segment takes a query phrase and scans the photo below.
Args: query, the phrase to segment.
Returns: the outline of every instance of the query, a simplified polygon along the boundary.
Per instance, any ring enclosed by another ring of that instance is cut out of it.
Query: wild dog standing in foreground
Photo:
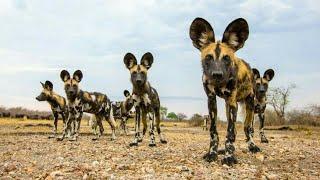
[[[252,70],[253,70],[255,82],[254,90],[255,90],[254,110],[255,113],[258,114],[260,122],[260,128],[259,126],[261,142],[264,143],[268,143],[268,139],[266,137],[264,133],[264,129],[265,111],[267,102],[266,95],[268,89],[268,85],[271,80],[273,79],[274,75],[274,71],[271,69],[266,70],[263,76],[264,77],[260,77],[260,73],[257,69],[253,68]]]
[[[64,87],[67,97],[67,102],[69,114],[68,120],[66,121],[65,130],[62,136],[59,140],[61,140],[65,137],[66,131],[70,126],[71,122],[75,121],[75,134],[71,140],[76,140],[79,134],[80,124],[82,118],[83,112],[89,113],[94,115],[100,130],[96,138],[92,138],[95,140],[99,138],[102,134],[104,130],[102,123],[103,117],[107,120],[111,127],[112,131],[112,135],[111,139],[114,140],[115,138],[115,122],[113,117],[113,113],[111,103],[107,96],[104,94],[96,92],[91,93],[91,92],[82,91],[79,87],[79,84],[82,79],[83,75],[80,70],[75,71],[71,79],[69,72],[65,70],[62,70],[60,76],[64,83]]]
[[[248,37],[249,29],[247,22],[241,18],[235,20],[228,25],[223,35],[222,41],[216,41],[213,29],[207,21],[201,18],[196,18],[192,23],[190,27],[190,37],[195,47],[200,50],[203,73],[202,78],[204,89],[208,97],[208,107],[211,124],[210,129],[210,138],[211,136],[209,152],[203,157],[207,162],[216,161],[218,157],[217,152],[219,141],[216,125],[217,117],[217,109],[216,96],[222,97],[225,101],[226,109],[226,114],[228,122],[227,133],[225,145],[225,156],[222,160],[223,164],[231,165],[237,162],[234,153],[235,149],[234,144],[236,136],[235,122],[236,122],[238,106],[237,102],[242,102],[245,104],[246,114],[244,125],[244,129],[250,152],[257,152],[261,150],[253,143],[251,125],[253,120],[254,110],[254,90],[253,83],[254,79],[252,71],[248,63],[241,59],[235,56],[235,52],[243,46]]]
[[[125,90],[124,92],[125,100],[123,101],[119,101],[112,104],[113,108],[113,112],[115,120],[116,119],[120,119],[120,128],[122,128],[127,136],[128,134],[126,125],[127,121],[130,117],[131,116],[130,111],[133,107],[134,103],[132,96],[128,90]]]
[[[42,82],[40,82],[43,88],[43,89],[40,95],[36,97],[36,100],[41,101],[46,101],[50,104],[52,112],[54,119],[54,124],[53,135],[50,135],[49,138],[54,138],[57,134],[57,129],[59,113],[61,115],[63,122],[64,125],[68,116],[67,107],[65,98],[57,94],[53,91],[53,85],[50,81],[46,81],[44,85]]]
[[[153,58],[152,54],[148,52],[144,54],[139,64],[137,64],[137,61],[134,55],[130,53],[127,53],[124,58],[124,63],[129,70],[131,75],[131,80],[133,87],[133,93],[132,91],[134,102],[135,100],[134,106],[136,111],[135,124],[135,136],[133,141],[129,146],[137,146],[139,141],[140,143],[145,135],[147,128],[147,124],[146,119],[148,115],[150,122],[150,141],[149,146],[155,146],[154,125],[156,126],[158,134],[159,134],[161,143],[167,143],[162,134],[160,128],[160,102],[159,97],[157,92],[150,84],[147,79],[147,75],[148,69],[152,66]],[[143,137],[140,136],[140,120],[142,120],[143,126]]]

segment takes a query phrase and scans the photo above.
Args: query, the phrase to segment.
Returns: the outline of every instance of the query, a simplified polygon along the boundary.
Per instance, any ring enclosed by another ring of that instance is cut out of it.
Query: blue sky
[[[320,85],[317,81],[320,77],[319,45],[320,19],[320,1],[283,1],[271,0],[249,1],[201,1],[197,0],[131,1],[84,1],[62,0],[53,1],[33,0],[29,1],[17,0],[0,0],[0,77],[0,105],[9,106],[22,106],[32,109],[49,110],[49,106],[45,103],[39,103],[33,98],[42,90],[39,81],[52,80],[56,92],[63,94],[63,84],[59,77],[60,70],[66,69],[72,72],[77,69],[82,69],[84,76],[81,86],[82,90],[104,92],[113,100],[121,100],[123,89],[131,89],[128,72],[123,63],[123,56],[128,52],[132,52],[139,60],[146,51],[152,52],[155,58],[153,66],[149,72],[149,81],[159,92],[162,104],[168,107],[170,111],[183,112],[189,115],[196,113],[207,114],[206,97],[202,87],[201,78],[202,73],[200,64],[199,51],[193,47],[188,34],[190,24],[195,17],[202,17],[208,20],[215,30],[216,38],[220,39],[225,28],[234,18],[243,17],[248,21],[250,29],[250,35],[243,49],[237,52],[238,56],[245,59],[250,65],[263,71],[269,68],[274,68],[276,75],[270,86],[285,86],[294,82],[298,87],[293,91],[290,108],[301,108],[306,105],[320,102]],[[225,118],[223,101],[219,100],[219,116]]]

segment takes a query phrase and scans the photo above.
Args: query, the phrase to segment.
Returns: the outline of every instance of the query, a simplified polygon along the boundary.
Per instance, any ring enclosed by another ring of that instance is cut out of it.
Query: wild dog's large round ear
[[[238,49],[242,48],[245,43],[246,39],[247,40],[249,33],[249,28],[248,24],[246,20],[242,18],[239,18],[233,21],[229,24],[224,32],[222,42],[223,42],[229,45],[235,51],[239,50]]]
[[[45,88],[45,84],[41,82],[39,83],[41,84],[43,88]]]
[[[192,40],[194,47],[195,47],[200,50],[202,48],[206,46],[211,43],[215,42],[215,37],[213,29],[210,24],[210,23],[205,20],[206,19],[201,18],[197,17],[199,18],[194,19],[190,26],[189,33],[190,39]]]
[[[268,79],[266,80],[271,81],[273,79],[274,75],[274,70],[273,69],[269,69],[265,71],[263,78]]]
[[[252,69],[254,75],[254,79],[260,78],[260,72],[255,68]]]
[[[124,90],[124,96],[126,97],[130,96],[130,92],[128,90]]]
[[[73,74],[73,79],[74,79],[78,82],[80,82],[82,80],[83,76],[82,72],[80,71],[82,70],[76,70]]]
[[[62,70],[60,74],[60,78],[61,78],[63,82],[65,82],[70,79],[70,75],[68,71],[64,70]]]
[[[153,62],[153,55],[149,52],[148,52],[144,54],[141,59],[140,64],[144,66],[148,69],[152,66]]]
[[[51,91],[53,90],[53,85],[50,81],[46,81],[45,84],[45,88]]]
[[[137,65],[137,61],[135,57],[132,53],[127,53],[124,57],[123,62],[124,60],[124,63],[128,69],[130,69],[134,66]]]

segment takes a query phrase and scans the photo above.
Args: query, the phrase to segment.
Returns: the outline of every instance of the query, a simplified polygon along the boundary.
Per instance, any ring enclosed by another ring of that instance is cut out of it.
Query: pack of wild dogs
[[[261,151],[253,140],[253,131],[254,115],[257,113],[260,121],[260,137],[262,143],[269,143],[264,133],[264,114],[266,107],[266,93],[268,89],[268,83],[274,78],[274,71],[271,69],[266,70],[262,77],[258,70],[253,68],[244,60],[236,56],[235,52],[244,46],[249,34],[249,27],[245,19],[239,18],[231,22],[227,27],[224,32],[221,40],[216,40],[214,31],[209,22],[201,18],[197,18],[190,24],[189,35],[194,47],[200,51],[200,58],[203,71],[202,80],[203,87],[208,99],[208,114],[206,122],[210,122],[210,141],[209,150],[203,157],[207,162],[217,161],[219,153],[223,153],[222,164],[231,165],[237,163],[237,159],[234,154],[235,148],[234,144],[236,137],[235,123],[237,119],[238,104],[243,105],[245,110],[244,131],[249,151],[253,153]],[[147,119],[149,122],[149,135],[150,137],[149,146],[156,146],[155,129],[159,135],[160,143],[166,144],[168,142],[161,131],[160,124],[160,100],[156,89],[152,87],[148,80],[148,71],[152,66],[154,59],[153,55],[147,51],[142,57],[139,64],[134,54],[128,53],[123,58],[124,65],[130,71],[130,78],[132,86],[132,91],[124,90],[124,101],[112,102],[106,94],[98,92],[89,92],[79,88],[80,83],[83,78],[83,73],[79,70],[75,71],[72,76],[65,70],[61,70],[60,77],[64,84],[66,98],[57,94],[53,90],[53,85],[49,80],[42,84],[43,90],[40,95],[35,98],[39,101],[46,101],[50,104],[54,118],[54,133],[52,137],[55,137],[57,133],[57,122],[59,114],[62,118],[64,123],[64,128],[61,136],[56,139],[60,141],[67,137],[71,140],[76,140],[79,136],[79,131],[83,112],[92,114],[91,126],[95,135],[93,140],[99,139],[104,132],[104,128],[102,123],[104,118],[108,122],[111,128],[111,140],[116,140],[116,124],[115,119],[120,119],[121,128],[127,133],[126,123],[131,114],[131,110],[135,109],[135,131],[133,141],[128,145],[137,146],[141,142],[148,129]],[[217,96],[225,100],[226,113],[228,124],[224,150],[218,150],[219,138],[216,125],[217,119]],[[142,131],[140,127],[141,121],[143,126]]]

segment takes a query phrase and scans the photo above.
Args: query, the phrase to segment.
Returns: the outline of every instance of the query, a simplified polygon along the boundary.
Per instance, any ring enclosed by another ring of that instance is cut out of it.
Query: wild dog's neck
[[[79,97],[83,95],[83,91],[81,90],[80,90],[76,93],[78,94],[72,95],[74,96],[71,96],[66,93],[68,101],[72,103],[73,102],[75,101],[77,97]]]
[[[65,105],[65,101],[63,97],[59,95],[54,92],[52,92],[52,94],[47,100],[50,105],[54,107],[58,106],[63,107]]]
[[[133,94],[140,95],[142,95],[150,92],[150,85],[148,81],[147,83],[144,83],[146,84],[140,86],[134,85],[133,86]]]
[[[266,101],[266,96],[264,95],[260,95],[256,94],[255,97],[256,101],[260,103],[265,103]]]

